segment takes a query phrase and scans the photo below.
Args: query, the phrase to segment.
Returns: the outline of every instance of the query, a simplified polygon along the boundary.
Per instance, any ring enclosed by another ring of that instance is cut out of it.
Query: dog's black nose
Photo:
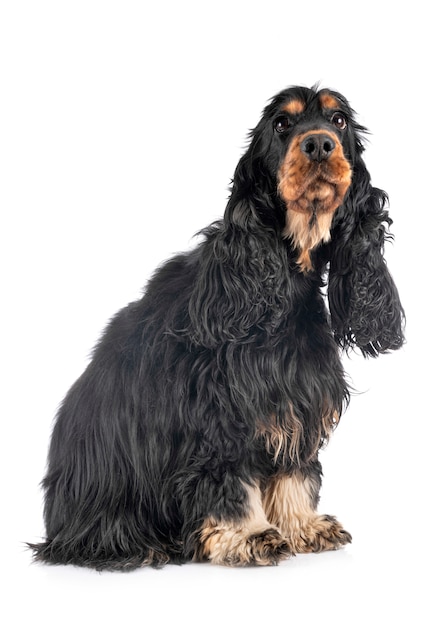
[[[322,133],[308,135],[301,143],[300,148],[301,150],[310,160],[320,162],[329,158],[335,148],[335,142],[329,135]]]

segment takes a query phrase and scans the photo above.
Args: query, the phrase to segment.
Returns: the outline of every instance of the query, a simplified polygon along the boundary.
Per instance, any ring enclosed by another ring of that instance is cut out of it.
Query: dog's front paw
[[[292,548],[295,553],[301,553],[318,552],[338,549],[351,542],[352,540],[351,534],[345,530],[335,517],[327,515],[319,515],[317,516],[300,520],[299,526],[290,538]]]
[[[276,565],[281,561],[292,555],[292,551],[291,546],[277,530],[272,527],[259,534],[254,534],[247,539],[247,546],[250,557],[249,563],[256,565]]]
[[[269,527],[263,530],[249,533],[246,529],[222,525],[218,525],[214,527],[207,527],[202,532],[202,541],[199,560],[207,559],[215,564],[237,567],[241,566],[258,565],[262,566],[269,565],[275,565],[293,554],[292,545],[273,527]]]

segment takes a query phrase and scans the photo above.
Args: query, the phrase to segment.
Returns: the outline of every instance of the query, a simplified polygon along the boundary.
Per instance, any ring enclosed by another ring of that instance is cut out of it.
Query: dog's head
[[[256,181],[257,190],[262,189],[271,196],[276,194],[285,212],[284,235],[290,239],[298,252],[298,264],[304,272],[312,269],[311,252],[330,239],[334,214],[343,202],[353,181],[356,160],[363,150],[361,132],[366,130],[355,121],[354,113],[346,99],[341,94],[325,89],[319,91],[315,88],[291,87],[274,97],[265,110],[260,122],[252,132],[252,139],[249,149],[236,170],[235,183],[243,188],[247,186],[248,181]]]
[[[285,234],[291,238],[296,248],[300,250],[298,261],[301,268],[305,271],[312,269],[310,251],[323,242],[329,241],[333,214],[342,203],[352,180],[352,167],[349,156],[353,146],[352,119],[351,112],[347,104],[340,96],[327,91],[316,92],[301,89],[290,94],[287,101],[279,106],[279,112],[275,114],[273,121],[274,138],[280,157],[278,172],[278,191],[287,208]]]
[[[353,110],[342,94],[326,89],[290,87],[274,97],[265,109],[261,119],[252,133],[249,147],[236,168],[232,195],[227,209],[227,218],[245,229],[250,221],[258,229],[280,225],[282,237],[290,242],[300,270],[305,274],[328,267],[329,278],[328,295],[335,338],[343,347],[358,346],[364,354],[373,355],[400,347],[403,342],[403,313],[396,288],[383,259],[383,247],[388,235],[387,228],[392,222],[388,214],[386,193],[371,185],[370,177],[362,157],[363,149],[362,134],[367,130],[356,122]]]

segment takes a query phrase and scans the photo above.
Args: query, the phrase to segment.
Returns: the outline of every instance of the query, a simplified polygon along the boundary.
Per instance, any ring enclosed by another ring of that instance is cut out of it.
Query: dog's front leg
[[[234,503],[227,502],[227,511],[225,502],[220,504],[219,508],[223,507],[222,513],[214,513],[206,517],[199,532],[199,543],[195,555],[195,560],[208,560],[215,564],[234,566],[255,565],[274,565],[292,554],[291,547],[281,534],[279,530],[269,522],[263,509],[262,504],[261,492],[258,484],[250,485],[240,481],[240,487],[245,495],[242,509],[240,514],[235,514]]]
[[[333,516],[321,515],[316,512],[321,484],[321,468],[319,462],[315,463],[303,470],[296,470],[292,473],[282,474],[277,475],[268,482],[263,495],[263,505],[270,523],[277,527],[290,544],[294,553],[320,552],[326,550],[333,550],[351,542],[351,536]]]

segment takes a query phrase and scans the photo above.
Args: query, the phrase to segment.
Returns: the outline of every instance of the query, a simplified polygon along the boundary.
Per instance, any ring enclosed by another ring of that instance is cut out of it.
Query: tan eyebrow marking
[[[331,109],[335,109],[340,107],[340,103],[337,98],[336,98],[332,95],[328,93],[324,93],[320,95],[320,103],[323,108]]]
[[[290,114],[299,114],[303,112],[305,108],[305,105],[303,101],[299,99],[294,99],[289,102],[283,107],[283,111],[284,111]]]

